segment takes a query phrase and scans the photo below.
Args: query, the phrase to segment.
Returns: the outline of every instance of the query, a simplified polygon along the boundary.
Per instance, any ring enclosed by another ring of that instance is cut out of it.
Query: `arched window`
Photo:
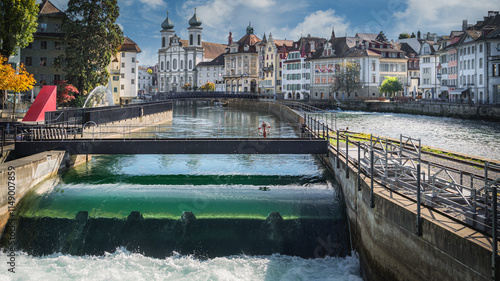
[[[198,34],[197,41],[198,41],[198,45],[201,45],[201,36],[202,35]]]
[[[189,45],[193,45],[193,34],[190,34],[190,41]]]
[[[161,70],[164,70],[164,63],[162,60],[161,65]]]
[[[177,61],[175,58],[173,61],[173,70],[176,70],[177,68]]]
[[[164,37],[162,37],[162,48],[166,47],[165,46],[166,38]]]
[[[189,69],[192,69],[192,60],[189,60]]]
[[[181,59],[181,63],[180,66],[181,64],[180,68],[181,70],[184,69],[184,65],[182,60]]]
[[[166,69],[169,70],[170,68],[170,63],[171,62],[167,61],[167,65]]]

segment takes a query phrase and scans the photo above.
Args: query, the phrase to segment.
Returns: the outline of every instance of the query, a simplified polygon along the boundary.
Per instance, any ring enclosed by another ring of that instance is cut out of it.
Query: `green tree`
[[[151,69],[147,69],[147,73],[149,74],[153,74],[153,70]]]
[[[333,76],[334,80],[331,88],[333,92],[342,91],[349,93],[361,87],[360,78],[360,65],[354,62],[344,62],[339,64],[338,69],[337,67]]]
[[[18,47],[23,48],[33,41],[33,34],[37,29],[37,19],[39,10],[39,6],[37,5],[35,0],[2,0],[0,3],[0,55],[8,58],[15,53],[15,48]]]
[[[398,40],[399,39],[405,39],[410,38],[410,35],[407,33],[403,33],[399,34]]]
[[[64,57],[66,64],[65,70],[67,73],[67,78],[68,82],[76,86],[80,93],[86,94],[99,85],[104,85],[108,84],[109,74],[107,67],[111,63],[111,58],[116,55],[123,41],[123,33],[119,27],[115,22],[119,15],[119,8],[117,4],[117,0],[69,0],[66,12],[66,17],[63,22],[62,28],[68,43]]]
[[[389,93],[392,97],[394,94],[403,90],[403,86],[401,82],[399,81],[398,77],[392,77],[386,76],[380,88],[380,92],[385,93]]]
[[[410,37],[411,38],[416,38],[416,36],[414,32],[413,31]]]

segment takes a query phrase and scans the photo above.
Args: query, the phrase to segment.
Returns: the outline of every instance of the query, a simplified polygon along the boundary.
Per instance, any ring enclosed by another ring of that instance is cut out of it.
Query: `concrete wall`
[[[455,104],[416,102],[401,103],[397,102],[341,102],[339,107],[343,110],[366,111],[385,112],[400,113],[425,115],[447,117],[452,117],[468,119],[480,119],[496,121],[500,121],[500,106],[477,105],[461,104]]]
[[[49,177],[56,174],[59,170],[71,165],[71,160],[68,154],[63,151],[49,151],[0,164],[0,230],[2,231],[9,217],[9,200],[9,188],[15,192],[13,196],[16,205],[26,193],[38,184]],[[8,174],[14,170],[14,174]]]

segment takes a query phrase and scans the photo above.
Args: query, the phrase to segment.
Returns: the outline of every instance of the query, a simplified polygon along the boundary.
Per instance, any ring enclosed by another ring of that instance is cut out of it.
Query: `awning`
[[[452,91],[450,91],[451,96],[452,95],[459,95],[466,91],[468,91],[468,89],[456,89]]]

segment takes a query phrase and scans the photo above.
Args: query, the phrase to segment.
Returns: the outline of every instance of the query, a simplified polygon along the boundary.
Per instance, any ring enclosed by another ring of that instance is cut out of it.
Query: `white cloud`
[[[477,20],[482,20],[483,16],[486,16],[489,10],[498,10],[498,0],[477,0],[473,2],[466,0],[449,0],[445,1],[425,0],[407,0],[407,7],[401,12],[394,11],[391,15],[394,21],[391,27],[387,26],[387,30],[394,36],[402,32],[416,32],[418,28],[423,32],[436,32],[441,35],[448,35],[453,30],[461,30],[462,20],[467,20],[471,23],[476,23]]]
[[[157,64],[158,60],[158,49],[151,47],[144,47],[146,48],[141,48],[142,52],[137,55],[137,60],[139,61],[139,65],[142,66],[153,66]]]
[[[344,36],[350,25],[349,21],[347,21],[345,17],[336,15],[334,9],[330,9],[325,11],[320,10],[312,13],[306,16],[303,21],[296,26],[287,32],[286,27],[282,32],[288,33],[287,37],[296,41],[301,35],[306,36],[308,34],[319,37],[330,38],[333,26],[336,36],[339,37]]]
[[[154,9],[157,9],[162,7],[166,7],[168,5],[162,0],[140,0],[140,2]]]

